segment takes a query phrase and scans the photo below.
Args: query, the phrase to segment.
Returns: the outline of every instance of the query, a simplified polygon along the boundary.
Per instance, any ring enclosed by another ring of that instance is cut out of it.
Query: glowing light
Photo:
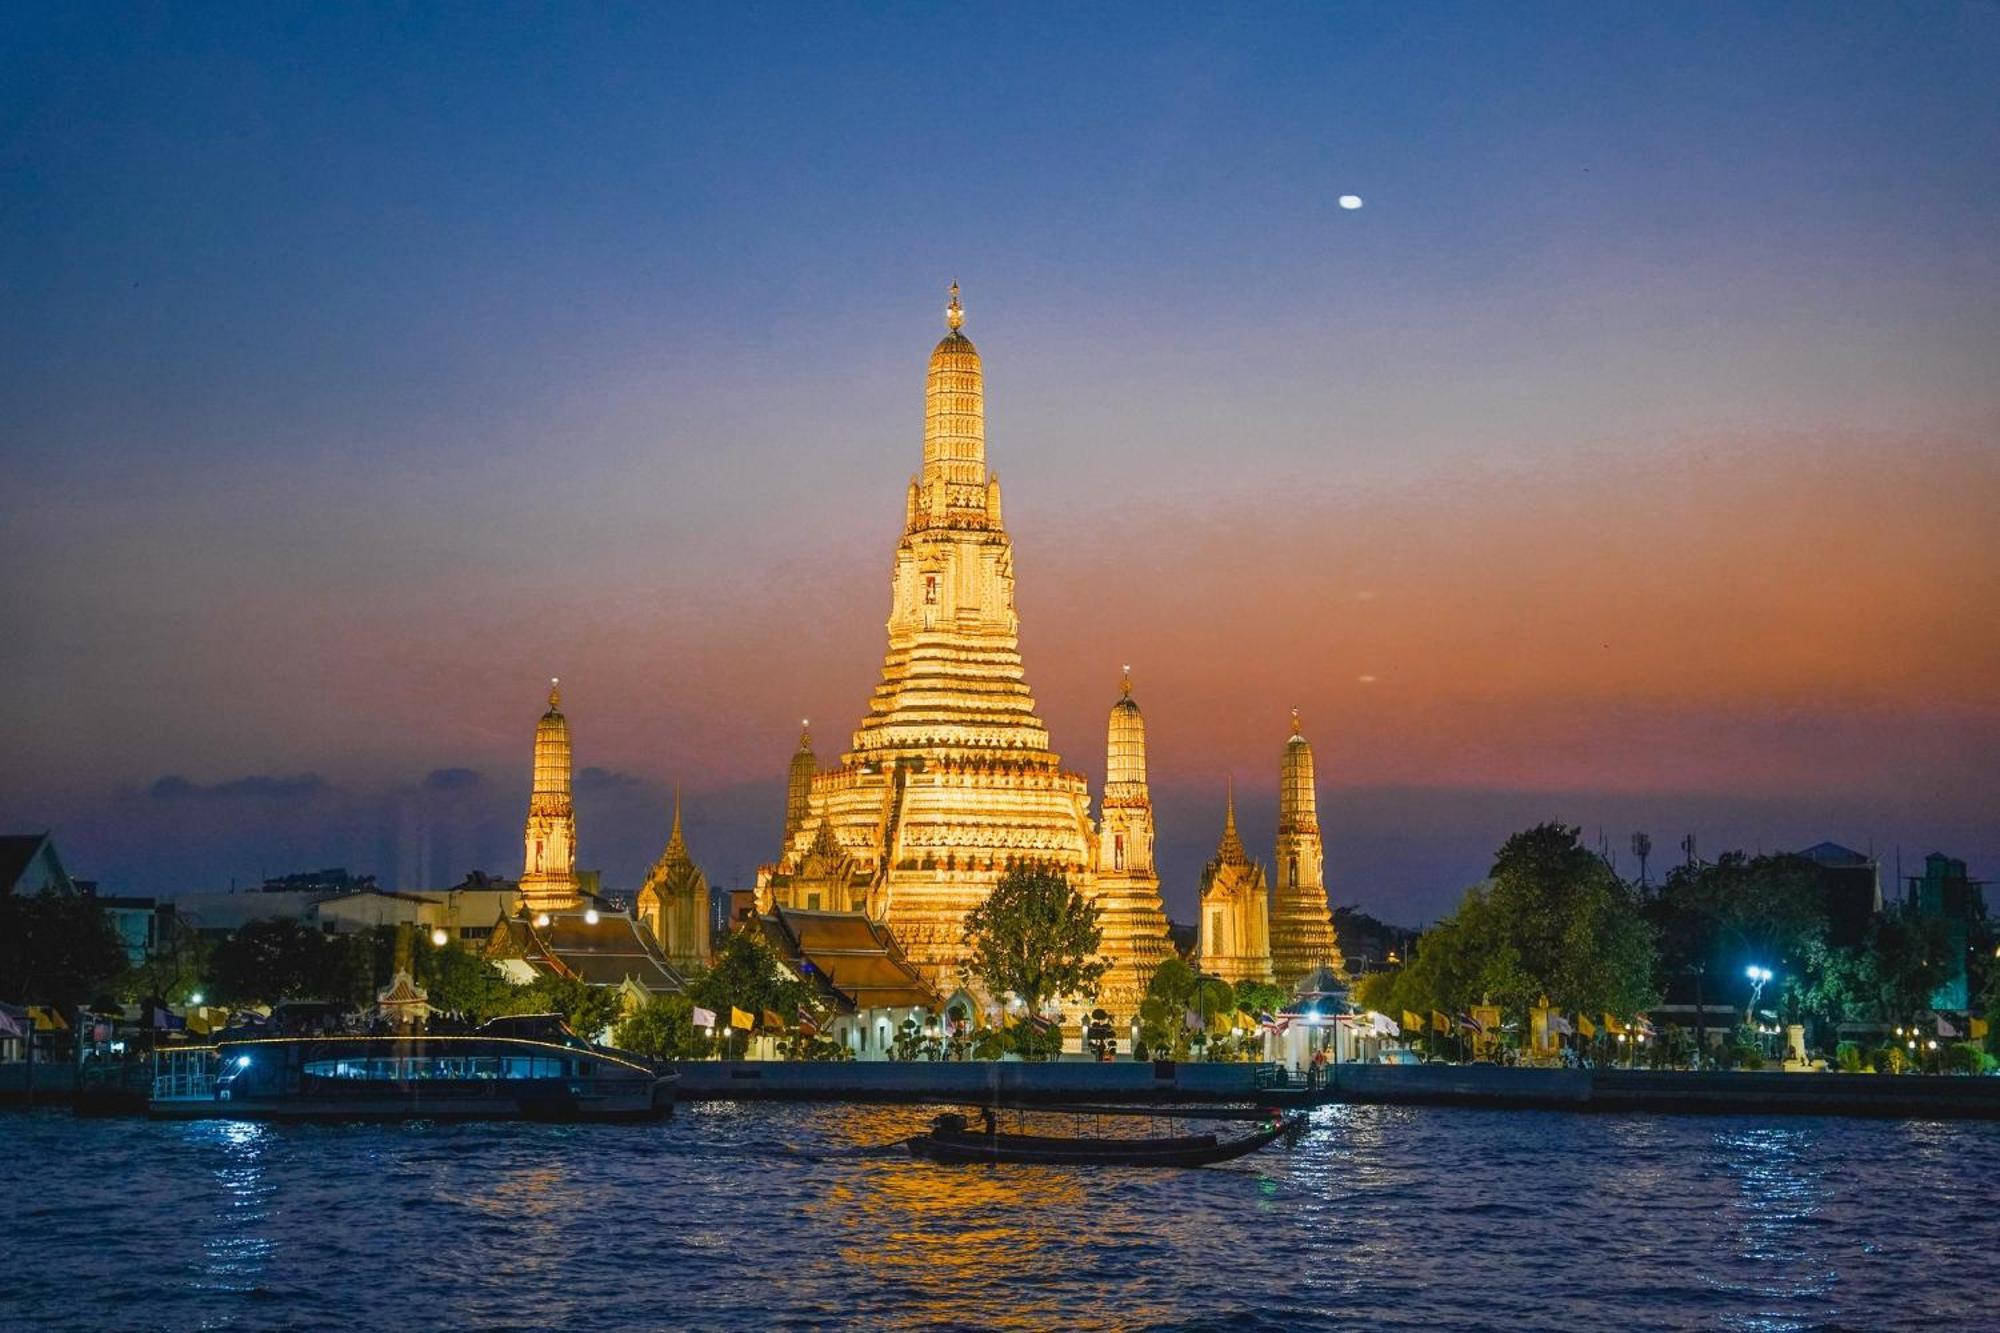
[[[535,926],[545,928],[549,926],[551,922],[551,917],[546,911],[535,916]]]
[[[599,920],[599,914],[596,909],[592,908],[585,911],[584,918],[587,924],[596,925]]]
[[[199,1006],[204,1003],[204,993],[197,991],[191,994],[188,1003]]]
[[[238,1069],[247,1068],[251,1063],[251,1057],[247,1055],[238,1056],[237,1065]]]
[[[1364,201],[1359,195],[1345,194],[1339,197],[1338,202],[1342,209],[1352,211],[1362,208]]]
[[[435,928],[431,934],[431,943],[436,947],[442,948],[448,943],[447,933],[441,928]]]
[[[1372,674],[1363,674],[1357,677],[1357,682],[1363,684],[1372,684],[1377,682],[1378,677]]]

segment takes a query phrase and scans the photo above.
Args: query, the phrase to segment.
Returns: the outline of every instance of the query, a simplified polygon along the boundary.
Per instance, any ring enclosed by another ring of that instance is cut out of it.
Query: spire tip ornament
[[[1122,666],[1122,690],[1124,697],[1129,698],[1132,691],[1131,666],[1128,662]]]
[[[560,703],[559,678],[551,676],[548,697],[548,704],[551,711],[559,710]]]
[[[959,331],[964,321],[964,314],[960,299],[960,287],[954,278],[949,289],[949,301],[946,314],[948,329],[953,332]]]

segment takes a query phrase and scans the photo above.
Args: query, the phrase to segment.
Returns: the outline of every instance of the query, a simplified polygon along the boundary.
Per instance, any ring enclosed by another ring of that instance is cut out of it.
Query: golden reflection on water
[[[1168,1209],[1139,1211],[1130,1192],[1139,1174],[1130,1169],[943,1165],[889,1153],[867,1159],[866,1171],[819,1194],[803,1211],[842,1238],[837,1257],[842,1265],[899,1294],[898,1306],[874,1320],[878,1327],[927,1327],[941,1320],[1003,1329],[1056,1327],[1069,1322],[1062,1312],[1075,1309],[1074,1283],[1089,1280],[1070,1272],[1078,1249],[1096,1250],[1140,1228],[1162,1243],[1194,1249],[1204,1242],[1191,1222]],[[932,1110],[848,1107],[836,1135],[856,1145],[885,1145],[926,1129]],[[1169,1306],[1135,1302],[1121,1292],[1117,1312],[1120,1323],[1144,1324],[1168,1318]]]

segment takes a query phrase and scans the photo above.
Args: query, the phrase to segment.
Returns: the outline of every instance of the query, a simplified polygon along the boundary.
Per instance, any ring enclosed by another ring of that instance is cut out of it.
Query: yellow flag
[[[1402,1021],[1401,1025],[1405,1032],[1419,1034],[1424,1030],[1425,1022],[1424,1018],[1420,1015],[1405,1009],[1402,1014]]]
[[[730,1012],[732,1025],[741,1030],[748,1031],[754,1027],[755,1019],[751,1014],[732,1006]]]
[[[1974,1040],[1984,1039],[1989,1033],[1989,1020],[1982,1018],[1970,1018],[1969,1023],[1969,1037]]]
[[[1626,1031],[1625,1025],[1611,1013],[1605,1012],[1603,1025],[1606,1032],[1613,1035],[1619,1034]]]
[[[1452,1028],[1451,1020],[1442,1012],[1434,1009],[1430,1013],[1430,1018],[1433,1030],[1440,1034],[1450,1035]]]
[[[1596,1026],[1584,1015],[1580,1013],[1575,1024],[1577,1035],[1586,1038],[1594,1038],[1597,1032]]]

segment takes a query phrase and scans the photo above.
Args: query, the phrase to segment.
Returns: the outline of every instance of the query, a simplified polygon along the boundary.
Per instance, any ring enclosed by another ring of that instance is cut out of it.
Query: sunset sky
[[[0,17],[0,587],[4,832],[53,828],[73,873],[131,892],[174,892],[338,863],[412,889],[518,868],[531,736],[547,677],[560,674],[577,743],[580,861],[628,891],[664,842],[671,787],[685,789],[689,843],[715,883],[744,882],[776,849],[785,761],[808,715],[824,759],[842,750],[880,667],[889,565],[920,443],[923,370],[954,277],[986,367],[989,461],[1005,483],[1028,676],[1063,756],[1099,781],[1107,710],[1128,660],[1147,719],[1169,913],[1187,919],[1233,773],[1251,848],[1269,858],[1279,750],[1295,705],[1317,750],[1332,897],[1414,924],[1447,908],[1513,829],[1561,817],[1630,860],[1631,832],[1653,833],[1656,871],[1690,830],[1704,854],[1837,841],[1915,866],[1934,848],[2000,870],[2000,8],[1816,4],[1795,6],[896,8],[836,16],[798,8],[9,7]]]

